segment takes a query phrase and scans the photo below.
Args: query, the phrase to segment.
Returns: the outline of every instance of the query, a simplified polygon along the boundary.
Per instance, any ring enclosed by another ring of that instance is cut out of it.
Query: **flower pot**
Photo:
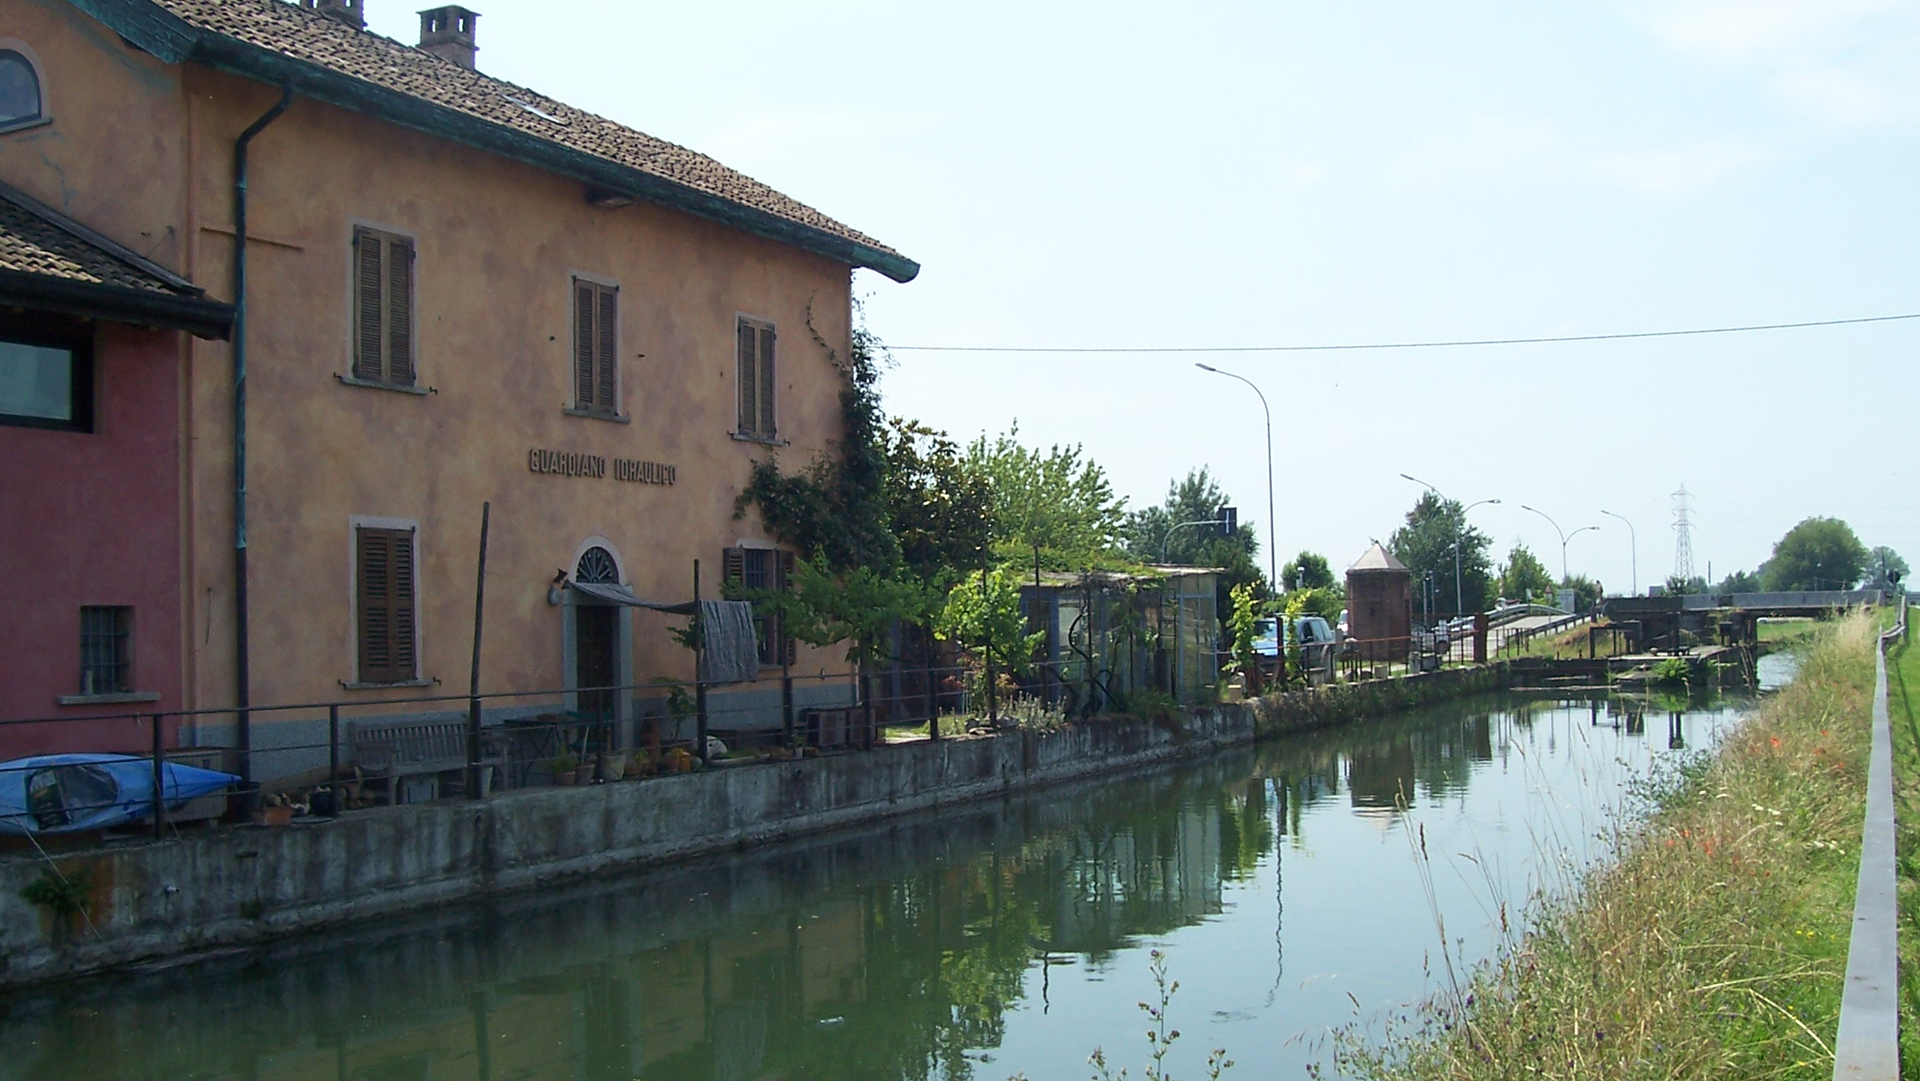
[[[583,763],[575,769],[574,774],[575,784],[591,784],[594,780],[596,766],[592,763]]]
[[[554,774],[554,784],[561,786],[572,786],[576,784],[576,771],[573,769],[569,769],[558,772]]]
[[[598,764],[599,779],[608,782],[620,781],[625,775],[628,767],[627,760],[623,755],[601,755]]]
[[[266,827],[289,825],[292,819],[292,808],[288,805],[282,805],[266,806],[256,809],[253,814],[253,820],[256,825]]]

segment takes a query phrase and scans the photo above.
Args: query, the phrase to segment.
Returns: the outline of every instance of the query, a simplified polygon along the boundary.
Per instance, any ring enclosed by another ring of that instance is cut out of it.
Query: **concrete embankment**
[[[1298,692],[1193,712],[1171,722],[1101,721],[1036,732],[889,745],[869,751],[581,788],[547,788],[504,793],[480,802],[447,802],[356,811],[335,820],[275,828],[225,828],[186,833],[164,842],[125,841],[51,858],[17,855],[0,859],[0,988],[267,941],[277,937],[585,875],[675,861],[935,807],[1039,788],[1085,776],[1170,763],[1272,735],[1350,722],[1499,687],[1503,671],[1485,667]],[[82,910],[67,917],[54,911],[62,895]]]

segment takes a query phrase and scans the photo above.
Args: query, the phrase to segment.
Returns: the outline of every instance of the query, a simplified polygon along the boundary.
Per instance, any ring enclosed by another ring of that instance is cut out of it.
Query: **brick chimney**
[[[469,69],[476,68],[476,26],[479,14],[458,6],[446,6],[420,12],[421,32],[419,48]]]
[[[299,0],[303,6],[359,30],[365,30],[364,0]]]

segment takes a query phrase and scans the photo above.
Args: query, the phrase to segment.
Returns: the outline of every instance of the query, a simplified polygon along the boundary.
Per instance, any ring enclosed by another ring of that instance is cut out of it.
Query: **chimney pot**
[[[343,23],[358,30],[365,30],[364,0],[301,0],[302,6]]]
[[[457,6],[445,6],[420,12],[421,24],[420,49],[470,69],[476,68],[476,26],[479,15],[471,10]]]

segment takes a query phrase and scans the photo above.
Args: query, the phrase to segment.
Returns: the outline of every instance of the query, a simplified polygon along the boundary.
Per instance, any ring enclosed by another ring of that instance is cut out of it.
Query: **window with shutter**
[[[741,318],[737,328],[739,406],[737,433],[760,439],[773,439],[776,433],[775,389],[776,385],[775,352],[776,332],[771,325]]]
[[[358,226],[354,233],[354,302],[353,377],[361,381],[409,388],[415,384],[415,248],[413,239]]]
[[[573,291],[575,313],[574,370],[575,407],[579,411],[607,416],[619,416],[618,365],[618,288],[575,278]]]
[[[415,533],[410,529],[357,528],[356,534],[357,627],[360,683],[399,683],[417,679],[415,610],[416,601]]]
[[[748,593],[785,591],[791,588],[794,560],[792,553],[759,548],[729,548],[724,551],[724,576],[731,593]],[[783,633],[779,616],[770,606],[761,605],[756,608],[755,623],[760,665],[770,667],[795,663],[796,643]]]
[[[755,433],[758,415],[756,390],[757,370],[757,336],[753,327],[743,319],[738,326],[738,387],[739,393],[738,430],[742,435]]]

